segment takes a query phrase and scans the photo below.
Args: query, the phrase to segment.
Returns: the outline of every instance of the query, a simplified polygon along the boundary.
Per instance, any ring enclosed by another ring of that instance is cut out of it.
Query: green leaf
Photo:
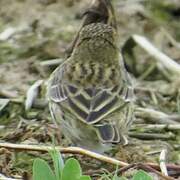
[[[90,176],[84,175],[83,175],[77,180],[91,180]]]
[[[54,150],[50,151],[49,152],[53,161],[54,168],[55,172],[56,179],[59,180],[61,179],[61,175],[64,167],[64,162],[60,153],[54,148]]]
[[[148,175],[145,171],[141,170],[140,170],[134,175],[133,180],[153,180],[151,176]]]
[[[79,163],[76,159],[72,158],[71,158],[67,160],[65,164],[64,168],[62,172],[62,176],[61,180],[77,180],[81,177],[82,173],[81,168]]]
[[[34,160],[33,167],[33,180],[56,180],[55,176],[54,176],[53,172],[47,162],[41,159],[38,158]]]

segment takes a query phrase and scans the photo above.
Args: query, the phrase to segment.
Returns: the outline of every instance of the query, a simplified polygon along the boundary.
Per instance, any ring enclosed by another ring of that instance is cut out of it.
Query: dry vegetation
[[[44,101],[45,97],[45,82],[56,65],[52,65],[53,59],[59,58],[63,59],[65,50],[73,39],[81,24],[81,13],[87,6],[90,0],[6,0],[0,0],[0,142],[8,142],[20,144],[33,144],[52,145],[52,140],[55,135],[55,144],[59,144],[63,146],[67,146],[66,140],[61,137],[60,133],[55,128],[50,116],[47,105]],[[142,162],[150,163],[148,162],[159,163],[159,154],[163,149],[167,149],[167,162],[180,165],[180,65],[180,0],[113,0],[116,11],[120,36],[119,46],[123,53],[127,69],[132,74],[135,89],[136,99],[136,119],[129,133],[131,140],[131,144],[125,148],[119,147],[117,151],[110,155],[127,163]],[[48,155],[36,152],[21,152],[0,148],[0,173],[10,177],[23,177],[30,176],[33,159],[41,155],[46,160]],[[162,58],[161,62],[154,53],[145,51],[141,46],[141,42],[137,42],[134,38],[133,34],[138,34],[145,37],[157,48],[169,57],[174,66],[166,65],[166,61]],[[106,168],[111,171],[116,168],[107,164],[82,156],[76,156],[80,161],[86,173],[92,174],[101,172],[102,168]],[[26,93],[33,83],[41,79],[45,81],[38,89],[38,99],[28,111],[25,110],[25,105]],[[178,177],[178,172],[172,169],[169,173],[176,178]]]

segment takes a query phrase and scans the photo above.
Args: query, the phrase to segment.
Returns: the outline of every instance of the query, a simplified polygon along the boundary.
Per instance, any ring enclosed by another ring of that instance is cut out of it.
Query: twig
[[[153,150],[155,151],[150,151],[145,154],[149,156],[151,155],[154,155],[162,153],[161,152],[161,150]]]
[[[168,171],[171,170],[177,171],[180,172],[180,165],[168,164],[166,164],[166,168],[167,166]],[[145,164],[157,170],[160,170],[160,166],[156,164],[152,163],[147,163]]]
[[[144,140],[155,140],[159,139],[163,140],[167,140],[175,138],[175,136],[172,132],[171,134],[169,133],[170,134],[165,133],[167,134],[153,133],[140,133],[130,132],[127,134],[131,137],[132,137]]]
[[[139,80],[143,80],[150,75],[155,68],[156,68],[156,64],[154,63],[152,63],[148,69],[143,73],[142,74],[139,78]]]
[[[150,95],[154,104],[157,105],[158,105],[158,101],[156,96],[154,92],[150,91]]]
[[[164,179],[169,180],[174,180],[174,178],[164,175],[151,167],[148,165],[141,163],[133,163],[135,164],[131,164],[125,167],[122,167],[122,168],[118,170],[118,174],[121,174],[128,170],[132,168],[136,168],[146,170],[144,171],[152,172],[156,174]]]
[[[142,169],[146,171],[152,172],[158,175],[164,179],[167,180],[173,180],[175,179],[169,176],[167,176],[154,169],[148,165],[142,163],[138,163],[137,165],[137,169],[138,168]]]
[[[48,105],[48,101],[46,99],[42,99],[39,98],[35,99],[32,105],[33,108],[42,109],[46,108]],[[10,103],[11,102],[18,104],[24,104],[24,99],[22,98],[14,98],[10,99]]]
[[[0,180],[22,180],[22,178],[14,179],[16,178],[9,178],[0,173]]]
[[[124,167],[129,166],[129,164],[103,155],[93,152],[77,147],[69,147],[65,148],[58,146],[54,147],[61,152],[62,153],[80,154],[88,156],[104,162]],[[4,143],[0,143],[0,148],[4,148],[16,150],[21,151],[32,151],[47,152],[54,149],[55,148],[50,146],[46,146],[28,145],[20,144]],[[167,169],[170,170],[180,171],[180,166],[172,164],[167,164]],[[157,170],[160,170],[160,168],[158,164],[150,163],[145,164]]]
[[[121,174],[128,170],[134,167],[136,164],[132,164],[128,165],[119,169],[118,171],[118,175],[119,174],[123,175]]]
[[[172,44],[174,46],[179,49],[180,49],[180,43],[175,40],[164,28],[161,28],[161,32],[164,33],[164,34],[169,40]]]
[[[161,171],[164,175],[168,176],[168,174],[165,162],[166,162],[166,158],[167,150],[165,149],[164,148],[160,154],[160,159],[159,157]]]
[[[86,155],[93,158],[103,161],[108,163],[113,164],[120,166],[124,166],[123,167],[128,165],[128,163],[123,162],[100,154],[87,150],[77,147],[69,147],[65,148],[57,146],[56,145],[56,149],[60,151],[62,153],[66,153],[79,154]],[[54,149],[54,148],[50,146],[46,146],[28,145],[20,144],[4,143],[0,143],[0,148],[5,148],[24,151],[34,151],[47,152]]]
[[[133,130],[137,129],[142,128],[144,132],[145,131],[147,130],[154,131],[169,130],[173,131],[173,130],[177,131],[175,130],[180,130],[180,124],[136,124],[135,126],[135,124],[131,126],[131,130]]]
[[[0,89],[0,96],[6,98],[16,98],[17,96],[15,93],[4,89]]]
[[[162,64],[168,69],[175,73],[180,74],[180,65],[177,63],[172,59],[163,53],[159,50],[150,42],[144,37],[139,35],[133,35],[132,37],[135,42],[145,50],[151,55],[154,57]]]
[[[134,91],[138,93],[139,91],[142,92],[149,92],[147,93],[151,92],[154,92],[155,93],[159,91],[153,88],[145,87],[139,86],[135,86],[134,89]]]
[[[180,116],[178,115],[169,115],[163,112],[148,108],[141,108],[139,107],[135,109],[135,115],[138,117],[140,117],[144,119],[149,119],[153,122],[161,124],[178,124],[178,122],[175,122],[180,120]]]
[[[40,62],[40,65],[44,67],[57,66],[61,64],[63,61],[64,63],[64,59],[57,58],[59,59],[53,59]]]

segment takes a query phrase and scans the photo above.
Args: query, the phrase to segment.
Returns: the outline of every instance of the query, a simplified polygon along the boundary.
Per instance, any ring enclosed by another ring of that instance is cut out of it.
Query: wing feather
[[[49,88],[49,94],[50,100],[63,105],[64,106],[68,106],[67,109],[69,109],[71,112],[73,114],[79,119],[85,123],[90,124],[94,124],[100,121],[106,116],[110,114],[117,109],[126,105],[131,99],[133,95],[133,91],[129,84],[128,86],[127,83],[127,79],[126,74],[122,74],[124,78],[122,82],[124,84],[116,85],[110,89],[107,89],[102,86],[103,87],[90,87],[86,88],[79,86],[79,87],[71,82],[66,82],[63,77],[63,71],[64,67],[60,66],[56,71],[51,82],[51,84]]]

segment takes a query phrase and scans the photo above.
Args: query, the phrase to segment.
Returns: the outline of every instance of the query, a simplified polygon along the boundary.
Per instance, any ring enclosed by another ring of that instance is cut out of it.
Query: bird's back
[[[58,67],[52,75],[50,81],[48,91],[48,95],[50,102],[50,110],[57,124],[60,124],[60,127],[64,135],[70,139],[74,144],[92,149],[100,149],[97,147],[102,147],[106,144],[124,142],[123,136],[132,120],[132,115],[131,100],[133,93],[132,89],[127,82],[126,72],[124,68],[122,60],[118,51],[117,42],[117,33],[115,28],[110,24],[99,22],[86,24],[80,31],[73,47],[72,53],[65,63]]]

